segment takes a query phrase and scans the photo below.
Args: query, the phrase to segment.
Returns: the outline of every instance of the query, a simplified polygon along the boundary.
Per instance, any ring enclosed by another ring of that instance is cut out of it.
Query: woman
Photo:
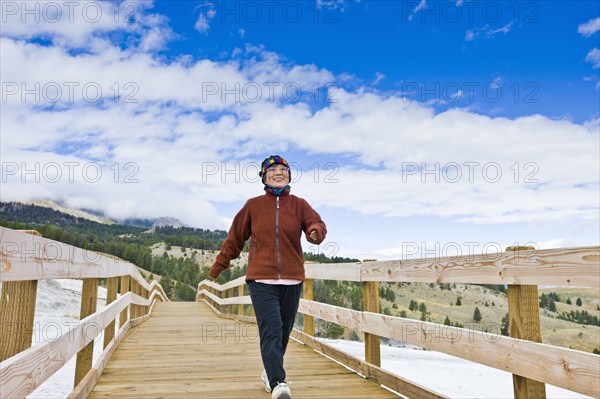
[[[250,237],[248,265],[246,277],[259,329],[260,347],[264,368],[261,378],[265,384],[265,390],[272,393],[272,399],[291,399],[290,388],[285,381],[286,375],[283,365],[283,359],[298,308],[303,282],[305,278],[303,253],[300,241],[303,230],[308,241],[314,244],[320,244],[325,239],[326,227],[318,213],[303,199],[290,194],[291,175],[288,161],[277,155],[272,155],[262,162],[259,174],[264,184],[265,194],[248,200],[235,217],[226,239],[210,271],[210,277],[217,278],[221,272],[229,266],[230,261],[238,257],[246,242]]]

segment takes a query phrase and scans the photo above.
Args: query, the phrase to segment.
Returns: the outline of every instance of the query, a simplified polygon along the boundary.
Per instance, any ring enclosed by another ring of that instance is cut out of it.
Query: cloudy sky
[[[361,258],[396,259],[421,256],[490,253],[516,243],[546,248],[591,245],[600,243],[600,10],[597,1],[400,1],[304,0],[279,2],[147,1],[1,2],[1,142],[2,184],[0,197],[3,201],[42,198],[64,201],[68,206],[100,211],[113,218],[173,216],[194,227],[225,229],[246,199],[263,193],[257,174],[258,163],[271,154],[281,154],[293,164],[292,193],[308,200],[328,224],[329,236],[319,248],[304,242],[306,251]]]

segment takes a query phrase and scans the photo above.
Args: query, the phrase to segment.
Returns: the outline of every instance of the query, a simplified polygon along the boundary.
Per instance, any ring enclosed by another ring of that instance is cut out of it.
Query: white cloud
[[[600,68],[600,49],[596,48],[595,48],[591,50],[590,50],[585,59],[585,61],[590,62],[593,64],[593,68],[595,69]]]
[[[95,51],[93,43],[100,41],[107,41],[107,34],[120,34],[127,35],[128,39],[127,45],[131,47],[139,47],[141,42],[142,51],[162,49],[166,40],[170,40],[174,35],[166,23],[166,17],[148,12],[153,8],[153,1],[130,1],[118,3],[112,2],[56,2],[49,0],[41,0],[34,2],[14,2],[3,4],[2,36],[17,39],[27,40],[35,38],[48,39],[55,45],[67,48],[85,48],[91,51]]]
[[[514,21],[510,21],[510,22],[503,26],[497,29],[490,29],[485,32],[488,37],[493,37],[499,33],[503,33],[505,34],[509,32],[514,24]]]
[[[500,33],[504,33],[505,34],[509,33],[514,25],[514,21],[512,21],[501,27],[496,29],[492,29],[488,24],[481,28],[478,28],[467,30],[465,34],[465,41],[474,41],[476,38],[481,37],[492,38],[496,36]]]
[[[3,51],[1,64],[4,82],[16,84],[17,93],[3,101],[1,157],[4,165],[19,169],[3,172],[2,200],[38,197],[62,199],[69,205],[101,210],[114,217],[176,216],[190,225],[222,229],[225,218],[216,211],[220,203],[239,203],[261,191],[253,164],[266,154],[276,152],[313,155],[339,166],[334,176],[338,183],[324,183],[325,170],[317,182],[310,177],[309,165],[302,165],[305,175],[293,184],[295,191],[308,194],[316,206],[346,210],[365,215],[441,217],[478,223],[493,223],[562,219],[585,220],[597,216],[598,190],[598,121],[581,124],[534,115],[517,119],[495,118],[456,108],[438,114],[425,104],[362,89],[352,91],[341,89],[331,93],[336,103],[323,103],[315,110],[303,102],[282,101],[281,88],[290,82],[309,92],[316,81],[322,87],[330,82],[352,82],[351,76],[338,76],[314,65],[296,65],[259,46],[246,46],[231,60],[220,62],[183,58],[167,62],[139,47],[122,49],[102,39],[91,43],[98,50],[75,54],[60,46],[43,46],[10,37],[0,38]],[[43,92],[37,104],[31,96],[22,101],[21,83],[30,88],[54,83],[65,90],[63,98],[53,106]],[[81,87],[94,82],[107,94],[102,103],[88,101]],[[433,168],[433,174],[409,173],[405,169],[414,163]],[[54,162],[66,173],[55,183],[49,173]],[[259,101],[248,101],[249,89],[259,87],[264,91]],[[266,82],[278,82],[273,101],[268,100]],[[453,183],[450,170],[455,163],[460,166],[462,177]],[[68,81],[78,83],[72,101],[67,98]],[[138,102],[126,102],[124,97],[111,101],[114,89]],[[100,166],[102,179],[94,183],[89,175]],[[141,41],[156,41],[148,28],[140,36]],[[67,178],[69,162],[75,162],[73,181]],[[502,173],[500,180],[492,183],[497,164]],[[23,169],[37,168],[32,174],[22,176]],[[216,95],[207,95],[207,87],[216,88]],[[469,181],[469,165],[473,165],[473,182]],[[527,183],[527,179],[537,178],[541,184]],[[222,87],[234,92],[222,96]]]
[[[344,12],[345,2],[345,0],[316,0],[316,5],[318,9],[341,10],[339,11]]]
[[[203,2],[200,8],[201,8],[199,16],[194,26],[197,31],[204,34],[207,34],[210,27],[210,21],[215,17],[217,12],[214,3],[210,2]]]
[[[379,72],[376,72],[375,76],[375,80],[373,81],[372,85],[376,85],[377,84],[384,79],[385,79],[386,76],[383,74]]]
[[[591,19],[587,22],[579,25],[578,28],[578,33],[579,33],[584,37],[589,37],[593,35],[595,33],[600,30],[600,17],[596,17],[598,18],[593,18]]]

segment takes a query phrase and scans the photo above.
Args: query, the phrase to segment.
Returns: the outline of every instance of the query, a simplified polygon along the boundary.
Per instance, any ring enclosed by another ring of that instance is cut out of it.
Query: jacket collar
[[[276,197],[276,195],[269,190],[265,189],[265,195],[271,196],[272,197]],[[281,197],[288,196],[290,193],[290,189],[283,191],[280,196]]]

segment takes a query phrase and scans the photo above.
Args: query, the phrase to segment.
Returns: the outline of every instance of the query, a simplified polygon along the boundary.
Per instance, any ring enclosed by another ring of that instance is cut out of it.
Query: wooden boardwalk
[[[219,318],[204,303],[158,302],[148,320],[129,331],[112,356],[90,398],[132,398],[136,397],[153,398],[211,398],[270,399],[259,377],[263,369],[258,344],[258,333],[256,325]],[[290,340],[285,360],[287,375],[294,399],[311,398],[399,398],[395,394],[345,368],[294,340]]]

